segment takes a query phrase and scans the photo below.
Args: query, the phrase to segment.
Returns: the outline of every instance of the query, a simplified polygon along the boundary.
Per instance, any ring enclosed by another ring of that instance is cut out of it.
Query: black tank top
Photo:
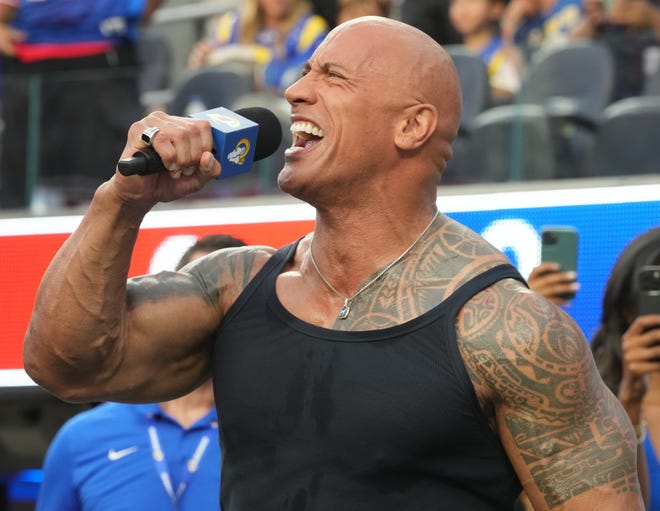
[[[476,293],[503,278],[523,279],[513,266],[504,265],[491,269],[461,287],[442,303],[415,319],[390,328],[368,331],[338,331],[318,327],[297,319],[283,307],[275,293],[275,279],[295,254],[296,242],[276,252],[230,308],[221,325],[214,347],[213,362],[215,395],[218,408],[222,454],[221,508],[225,511],[321,511],[417,511],[436,510],[459,511],[511,511],[521,487],[500,442],[482,412],[456,343],[455,318],[461,306]]]

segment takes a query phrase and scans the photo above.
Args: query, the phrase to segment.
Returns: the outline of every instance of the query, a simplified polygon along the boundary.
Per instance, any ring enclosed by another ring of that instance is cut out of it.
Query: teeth
[[[293,122],[289,130],[293,133],[305,133],[313,135],[322,138],[324,135],[323,130],[310,122]]]

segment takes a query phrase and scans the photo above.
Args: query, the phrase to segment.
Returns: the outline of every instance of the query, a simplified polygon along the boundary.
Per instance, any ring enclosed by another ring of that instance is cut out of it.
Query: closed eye
[[[345,75],[341,71],[346,69],[339,64],[335,62],[328,62],[321,66],[321,70],[330,78],[335,78],[344,79]]]

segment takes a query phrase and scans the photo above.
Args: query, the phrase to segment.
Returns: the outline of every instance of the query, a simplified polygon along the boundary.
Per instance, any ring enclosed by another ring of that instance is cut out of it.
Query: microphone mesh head
[[[259,126],[256,144],[254,160],[257,161],[267,157],[274,153],[281,144],[282,136],[282,126],[276,115],[271,111],[262,107],[248,107],[236,110],[235,113],[254,122]]]

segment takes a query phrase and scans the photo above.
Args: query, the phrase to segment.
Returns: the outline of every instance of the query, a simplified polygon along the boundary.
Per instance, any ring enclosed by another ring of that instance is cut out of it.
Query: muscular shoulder
[[[626,412],[604,384],[597,371],[587,342],[576,323],[560,308],[516,281],[504,280],[478,294],[465,305],[457,321],[458,344],[481,404],[489,416],[525,488],[549,509],[560,506],[573,498],[591,495],[604,504],[603,495],[621,495],[621,502],[631,502],[615,509],[632,509],[637,493],[635,455],[636,445]],[[589,493],[598,487],[598,493]]]
[[[158,303],[172,307],[194,306],[200,311],[200,304],[212,317],[222,317],[252,278],[263,266],[276,250],[262,245],[221,249],[195,260],[177,271],[165,271],[155,274],[131,278],[127,285],[127,303],[129,310],[136,309],[147,303]]]
[[[228,308],[276,250],[265,246],[247,246],[219,250],[201,258],[184,267],[181,271],[192,275],[206,292],[210,301],[220,301],[223,309]]]
[[[447,217],[443,217],[436,235],[431,238],[425,249],[425,253],[432,264],[433,274],[443,280],[446,286],[445,295],[448,296],[461,286],[490,268],[511,262],[499,250],[482,237],[467,227]]]
[[[503,280],[486,289],[467,302],[458,317],[457,328],[459,347],[481,400],[499,402],[513,402],[533,408],[542,404],[535,399],[542,400],[549,391],[560,392],[569,390],[560,388],[552,389],[547,385],[573,382],[569,377],[593,373],[593,363],[588,345],[578,326],[564,311],[538,294],[530,291],[522,283],[512,280]]]

